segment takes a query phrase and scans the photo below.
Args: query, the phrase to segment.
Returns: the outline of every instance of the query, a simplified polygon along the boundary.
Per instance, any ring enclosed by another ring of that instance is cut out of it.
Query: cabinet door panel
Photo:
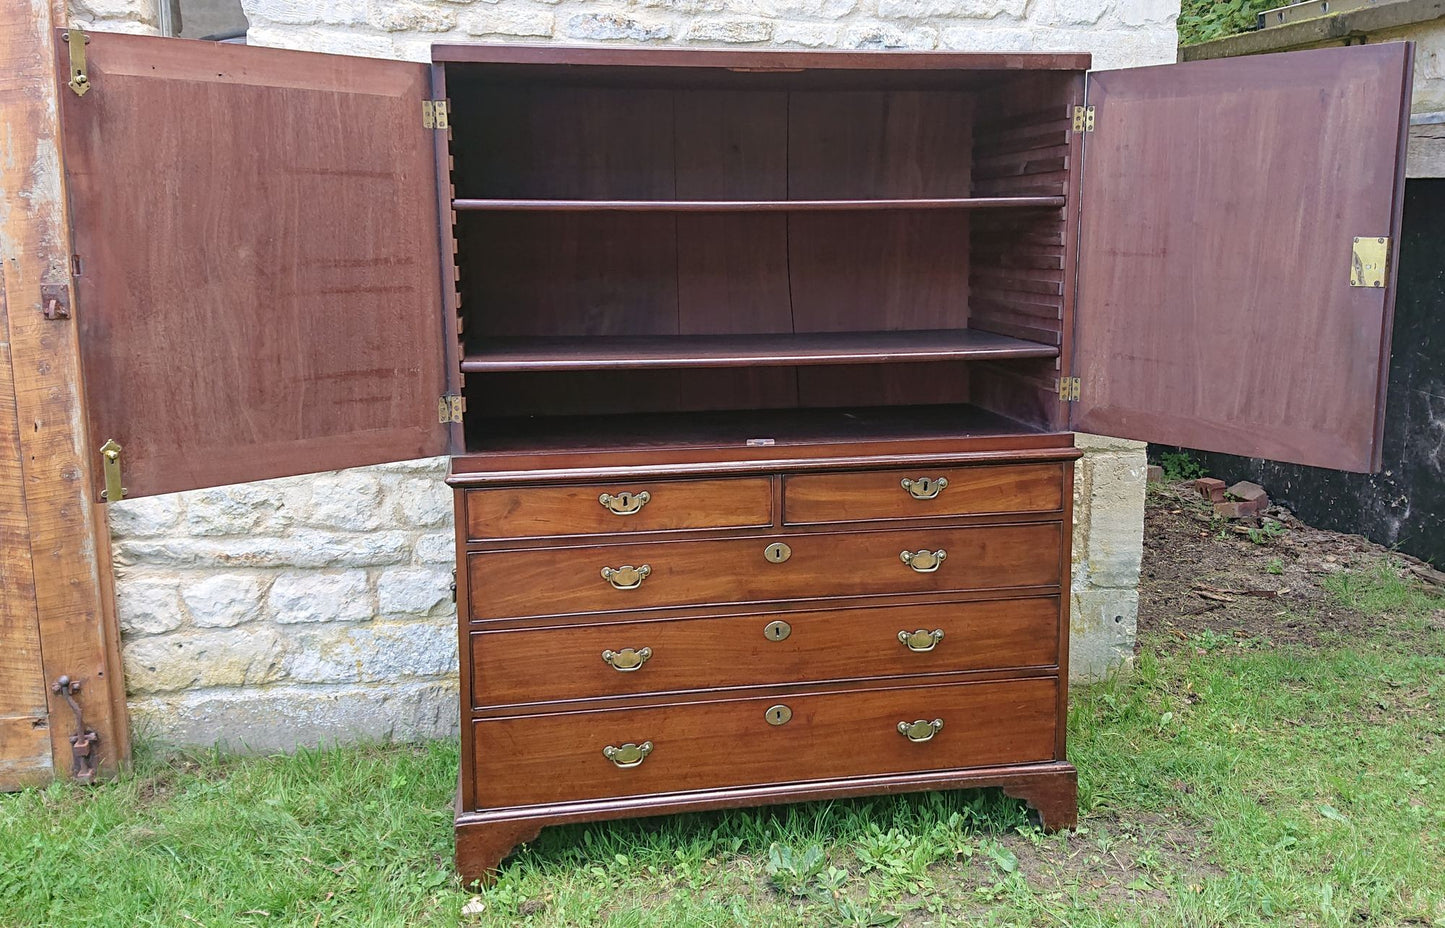
[[[91,89],[81,97],[62,86],[62,133],[77,256],[77,312],[92,443],[118,441],[128,497],[441,454],[449,434],[437,419],[438,396],[445,391],[433,131],[422,126],[421,101],[430,95],[426,67],[416,64],[97,32],[86,46]]]
[[[1393,301],[1393,265],[1380,288],[1350,286],[1353,238],[1388,236],[1397,245],[1413,46],[1396,42],[1091,74],[1087,98],[1096,111],[1095,130],[1086,136],[1074,364],[1081,388],[1070,422],[1082,431],[1347,470],[1378,470]]]

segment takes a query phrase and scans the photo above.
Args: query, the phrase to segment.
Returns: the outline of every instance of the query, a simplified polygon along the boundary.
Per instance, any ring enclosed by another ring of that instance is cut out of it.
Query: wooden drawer
[[[625,484],[481,489],[465,491],[465,508],[468,537],[476,540],[735,527],[765,527],[772,524],[772,485],[770,477],[704,480],[646,481]],[[618,514],[600,500],[604,494],[617,499],[610,505],[626,514]]]
[[[470,639],[473,700],[477,706],[497,706],[605,696],[1001,668],[1054,665],[1058,659],[1059,605],[1057,597],[914,605],[645,621],[629,621],[547,628],[472,632]],[[898,635],[920,631],[945,633],[936,642],[917,638],[909,646]],[[619,667],[632,666],[641,654],[648,655],[631,670],[618,669],[603,656],[605,651]]]
[[[945,527],[878,532],[782,535],[710,541],[705,540],[517,550],[468,554],[469,610],[473,620],[703,605],[874,595],[916,594],[1053,585],[1060,583],[1060,522],[968,528]],[[918,572],[899,558],[902,552],[945,550],[946,555],[933,572]],[[769,563],[764,552],[773,542],[789,545],[791,555],[783,563]],[[635,568],[613,579],[635,584],[631,589],[619,589],[603,576],[604,569],[616,572],[625,567]]]
[[[750,785],[1041,761],[1054,757],[1058,678],[1047,677],[986,683],[915,686],[795,695],[778,694],[725,701],[489,719],[474,721],[474,773],[478,807],[487,808]],[[898,731],[899,723],[936,719],[945,723],[929,741],[913,742]],[[621,769],[603,750],[628,745],[650,745],[650,752],[635,766]],[[770,707],[785,705],[792,716],[785,724],[770,724]]]
[[[1065,465],[1056,463],[848,472],[787,476],[784,483],[784,521],[788,524],[804,524],[1060,510],[1063,506]],[[937,483],[940,478],[947,482],[940,489]],[[912,482],[912,488],[905,487],[904,480]]]

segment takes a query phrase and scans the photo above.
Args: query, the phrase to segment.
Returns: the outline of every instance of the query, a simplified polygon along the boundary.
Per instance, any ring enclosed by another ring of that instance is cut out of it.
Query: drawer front
[[[796,696],[778,695],[728,701],[479,720],[474,725],[476,791],[479,807],[498,807],[749,785],[1043,761],[1054,757],[1058,678],[1050,677],[987,683],[905,687]],[[913,742],[898,725],[940,719],[943,727],[921,726],[912,733],[930,740]],[[777,725],[775,707],[784,705],[790,720]],[[639,753],[626,745],[641,746],[646,752],[633,767]]]
[[[1060,522],[1021,525],[826,534],[789,535],[710,541],[663,542],[474,553],[468,555],[470,614],[473,620],[750,602],[873,595],[918,594],[1059,584],[1061,535]],[[774,543],[789,547],[787,560],[771,563],[766,553]],[[927,555],[941,549],[945,558],[930,565]],[[904,551],[914,563],[903,562]]]
[[[764,527],[772,524],[772,482],[768,477],[708,480],[646,481],[630,484],[479,489],[464,492],[468,537],[476,540],[735,527]]]
[[[1052,463],[1018,465],[851,472],[789,476],[784,481],[784,521],[788,524],[802,524],[1060,510],[1064,500],[1064,465]]]
[[[471,633],[472,696],[478,707],[762,684],[778,684],[970,670],[1055,665],[1058,658],[1059,600],[1055,597],[977,602],[912,605],[600,624]]]

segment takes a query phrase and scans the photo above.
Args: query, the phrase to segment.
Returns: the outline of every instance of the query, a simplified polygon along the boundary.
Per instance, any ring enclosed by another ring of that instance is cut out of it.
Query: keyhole
[[[769,724],[775,726],[779,726],[787,723],[792,717],[792,711],[788,706],[781,704],[773,706],[766,710],[765,717]]]

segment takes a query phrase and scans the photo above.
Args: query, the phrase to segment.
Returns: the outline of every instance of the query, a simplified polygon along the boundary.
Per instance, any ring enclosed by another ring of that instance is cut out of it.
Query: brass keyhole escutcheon
[[[765,713],[765,717],[769,724],[775,726],[780,726],[785,724],[791,720],[793,714],[791,708],[781,703],[768,708]]]
[[[780,620],[775,620],[767,624],[764,629],[764,634],[767,639],[771,641],[778,642],[785,640],[790,636],[792,629],[788,622]]]
[[[792,549],[787,543],[777,542],[768,545],[764,551],[764,558],[771,563],[782,563],[787,561],[791,557]]]

